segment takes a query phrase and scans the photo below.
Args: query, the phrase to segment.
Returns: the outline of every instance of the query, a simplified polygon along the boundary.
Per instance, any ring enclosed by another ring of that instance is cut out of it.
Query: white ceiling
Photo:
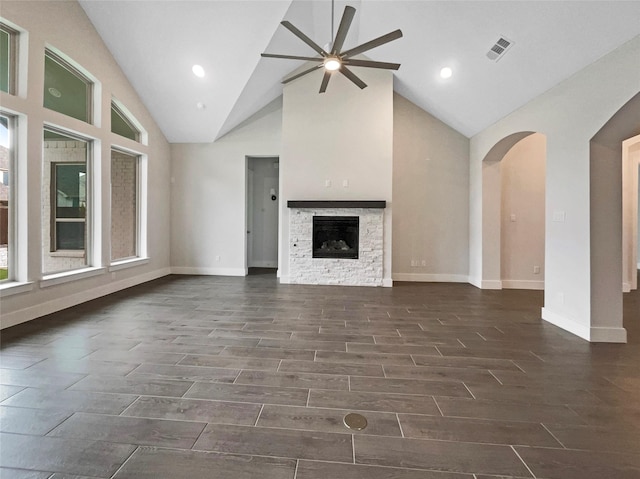
[[[372,60],[397,62],[403,64],[395,74],[394,90],[468,137],[475,134],[640,33],[640,1],[477,1],[335,0],[335,30],[346,3],[358,9],[344,47],[349,48],[399,28],[405,37],[367,52]],[[314,56],[315,52],[278,23],[285,18],[323,47],[331,38],[331,2],[327,0],[145,0],[79,0],[83,8],[144,103],[170,142],[210,142],[226,133],[282,94],[281,79],[302,65],[300,61],[260,58],[262,52]],[[515,43],[499,62],[491,61],[484,55],[501,35]],[[203,65],[208,75],[203,80],[192,75],[191,68],[195,63]],[[447,81],[438,78],[441,67],[450,66],[455,74]],[[207,105],[203,111],[196,108],[198,101]],[[320,86],[321,72],[315,74]],[[353,95],[361,91],[354,85]]]

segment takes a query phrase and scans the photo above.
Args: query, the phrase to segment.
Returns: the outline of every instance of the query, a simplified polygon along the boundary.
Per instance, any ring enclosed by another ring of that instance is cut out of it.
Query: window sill
[[[85,256],[85,251],[83,250],[56,250],[58,251],[49,252],[48,255],[52,257],[71,257],[84,258]]]
[[[110,273],[111,272],[129,268],[144,265],[149,263],[150,259],[147,257],[143,258],[137,257],[136,258],[132,258],[118,261],[111,264],[108,269]]]
[[[40,282],[40,287],[44,288],[61,284],[104,274],[107,270],[103,267],[89,267],[81,269],[52,274],[43,277],[43,278]]]
[[[0,284],[0,298],[31,291],[33,290],[33,282],[10,282],[6,283]]]

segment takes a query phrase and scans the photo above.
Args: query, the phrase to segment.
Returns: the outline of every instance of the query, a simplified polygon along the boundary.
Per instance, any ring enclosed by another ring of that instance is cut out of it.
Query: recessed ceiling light
[[[440,74],[441,78],[446,79],[450,78],[452,75],[452,69],[448,67],[445,67],[441,69]]]
[[[202,110],[206,109],[206,105],[202,102],[198,102],[196,105],[197,109]]]
[[[202,78],[205,76],[205,72],[203,67],[200,65],[196,65],[198,64],[194,65],[193,64],[192,70],[195,75],[200,78]]]
[[[49,87],[48,90],[49,94],[56,98],[61,98],[62,94],[59,90],[53,87]]]

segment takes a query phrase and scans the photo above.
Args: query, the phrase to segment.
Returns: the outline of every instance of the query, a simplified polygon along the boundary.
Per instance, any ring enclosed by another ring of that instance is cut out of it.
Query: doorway
[[[252,275],[259,274],[276,274],[278,261],[279,187],[279,157],[247,157],[246,220],[247,229],[246,256],[246,274]]]

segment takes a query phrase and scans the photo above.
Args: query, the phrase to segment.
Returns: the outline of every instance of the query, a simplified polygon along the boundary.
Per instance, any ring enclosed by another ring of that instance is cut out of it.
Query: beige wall
[[[387,224],[387,234],[393,233],[393,277],[397,280],[424,281],[467,281],[468,253],[468,139],[443,124],[399,95],[391,95],[390,81],[383,79],[383,104],[377,104],[375,77],[363,94],[371,88],[374,93],[357,100],[349,83],[330,83],[327,95],[333,88],[334,96],[324,96],[317,93],[318,85],[313,78],[294,95],[293,115],[284,119],[281,102],[275,102],[217,141],[209,144],[172,144],[172,196],[182,200],[173,204],[172,219],[172,271],[178,273],[243,275],[246,271],[245,244],[246,228],[246,157],[265,157],[281,155],[281,149],[289,151],[288,161],[280,157],[279,175],[284,189],[279,192],[280,234],[288,235],[281,218],[288,219],[287,199],[386,199],[389,205],[385,213],[389,221],[391,208],[395,205],[392,228]],[[351,113],[350,108],[360,108],[360,101],[367,105],[362,115]],[[286,143],[282,132],[283,123],[291,128]],[[418,267],[411,267],[412,255],[419,261]],[[393,165],[390,160],[391,137],[393,142]],[[341,186],[344,179],[349,180],[349,188]],[[327,179],[331,181],[331,187],[324,186]],[[391,263],[391,254],[387,253],[386,260]],[[283,249],[282,236],[278,242]]]
[[[197,274],[244,275],[246,271],[246,186],[247,156],[257,156],[274,157],[280,154],[282,115],[281,99],[277,99],[244,123],[215,142],[204,144],[172,144],[171,196],[180,200],[172,203],[171,252],[172,271],[176,273]]]
[[[546,140],[543,134],[533,134],[521,140],[509,150],[500,163],[501,177],[501,228],[499,233],[501,237],[501,279],[503,288],[528,289],[544,289],[544,245],[545,223],[545,180]],[[534,272],[535,267],[539,268],[539,273]]]
[[[19,294],[8,295],[2,290],[2,327],[29,320],[169,273],[169,185],[170,149],[165,139],[79,5],[70,1],[3,1],[0,14],[7,21],[25,31],[21,45],[19,90],[16,96],[0,93],[0,103],[4,109],[19,115],[19,154],[16,174],[20,220],[18,224],[21,239],[17,253],[20,265],[18,273],[20,281],[24,282]],[[82,136],[94,139],[94,191],[100,200],[93,211],[95,246],[90,261],[96,267],[91,276],[57,284],[42,282],[42,230],[41,211],[43,199],[42,176],[43,125],[49,125],[67,128]],[[148,261],[130,268],[109,272],[111,214],[109,201],[110,153],[112,146],[133,150],[148,157],[148,241]],[[53,47],[81,66],[89,75],[97,80],[96,89],[97,99],[94,124],[89,124],[43,108],[44,58],[45,46]],[[113,96],[121,101],[148,133],[148,145],[143,145],[110,133],[110,104]]]
[[[469,139],[446,125],[398,94],[394,94],[393,117],[393,279],[401,281],[468,281],[469,167],[468,157]]]
[[[547,137],[545,253],[545,304],[542,314],[544,319],[586,339],[594,341],[625,341],[626,336],[621,317],[615,319],[615,327],[610,323],[600,325],[592,310],[590,203],[590,140],[638,91],[640,83],[640,71],[637,67],[637,59],[640,55],[640,36],[630,41],[485,130],[471,139],[470,224],[470,277],[472,282],[479,285],[487,281],[499,280],[499,249],[492,248],[494,231],[500,227],[499,213],[494,211],[492,205],[499,204],[499,180],[485,171],[484,159],[493,147],[506,137],[521,132],[541,132]],[[621,231],[610,231],[607,240],[622,244]],[[620,286],[620,275],[613,270],[607,274],[607,281],[614,281]],[[613,258],[609,260],[621,264],[621,258]]]
[[[285,85],[283,96],[282,150],[280,157],[280,189],[281,195],[279,268],[282,281],[288,282],[289,211],[286,205],[286,200],[386,200],[384,235],[384,282],[391,286],[392,222],[393,88],[393,74],[388,71],[369,69],[358,69],[357,73],[369,87],[361,90],[337,72],[331,80],[326,93],[318,94],[323,72],[317,71]]]

